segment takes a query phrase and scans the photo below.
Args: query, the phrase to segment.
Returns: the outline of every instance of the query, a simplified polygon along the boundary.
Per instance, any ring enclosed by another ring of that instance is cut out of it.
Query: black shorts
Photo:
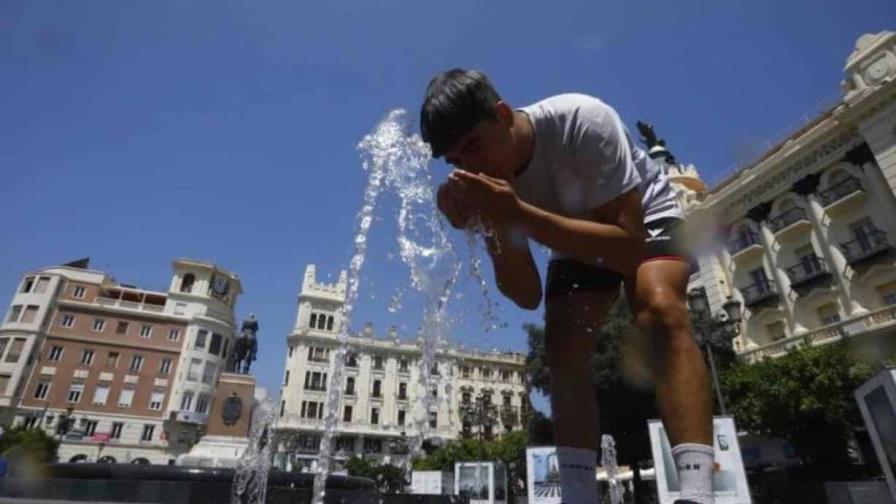
[[[545,299],[580,291],[616,293],[623,280],[623,274],[598,266],[586,264],[573,259],[552,259],[549,264],[546,279]],[[693,266],[694,260],[684,233],[684,220],[675,218],[663,218],[646,224],[646,252],[643,262],[668,259],[686,261]]]

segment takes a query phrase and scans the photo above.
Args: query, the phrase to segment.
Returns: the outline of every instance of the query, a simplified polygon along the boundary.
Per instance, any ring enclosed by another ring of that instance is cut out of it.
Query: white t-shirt
[[[639,189],[646,223],[662,218],[672,217],[684,218],[665,171],[664,165],[651,159],[644,151],[635,145],[616,111],[598,99],[584,94],[561,94],[520,109],[527,114],[534,128],[535,145],[532,157],[526,168],[511,183],[519,198],[549,212],[574,218],[589,218],[593,210],[635,188]]]

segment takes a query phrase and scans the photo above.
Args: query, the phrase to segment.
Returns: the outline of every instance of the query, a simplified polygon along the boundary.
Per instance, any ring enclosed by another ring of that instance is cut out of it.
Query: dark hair
[[[423,140],[430,144],[434,157],[440,157],[457,142],[460,138],[484,119],[496,119],[495,106],[502,100],[485,74],[475,70],[453,69],[435,76],[429,83],[420,114],[420,124]]]

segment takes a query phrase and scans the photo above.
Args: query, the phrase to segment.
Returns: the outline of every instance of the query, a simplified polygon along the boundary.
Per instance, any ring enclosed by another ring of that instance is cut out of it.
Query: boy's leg
[[[557,260],[549,265],[545,304],[546,308],[545,343],[550,371],[550,395],[562,490],[563,504],[593,504],[597,502],[597,489],[595,469],[599,444],[596,397],[593,385],[591,369],[597,330],[618,294],[620,278],[603,270],[567,260]]]
[[[713,504],[711,478],[714,464],[712,444],[712,402],[706,368],[700,351],[694,339],[686,302],[686,291],[691,266],[684,260],[648,260],[638,268],[635,278],[626,280],[626,293],[639,330],[650,339],[652,347],[651,364],[657,395],[657,405],[668,434],[681,481],[682,493],[681,498],[701,504]]]

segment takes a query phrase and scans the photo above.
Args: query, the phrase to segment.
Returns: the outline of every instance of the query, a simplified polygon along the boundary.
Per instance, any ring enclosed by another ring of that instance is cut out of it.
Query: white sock
[[[712,446],[692,443],[683,443],[672,448],[672,455],[678,470],[681,491],[680,498],[692,501],[701,504],[714,504],[714,495],[712,489],[712,476],[714,468],[714,451]]]
[[[592,450],[570,447],[557,447],[557,453],[561,484],[561,499],[563,504],[597,504],[598,498],[596,472],[596,465],[597,453]]]

